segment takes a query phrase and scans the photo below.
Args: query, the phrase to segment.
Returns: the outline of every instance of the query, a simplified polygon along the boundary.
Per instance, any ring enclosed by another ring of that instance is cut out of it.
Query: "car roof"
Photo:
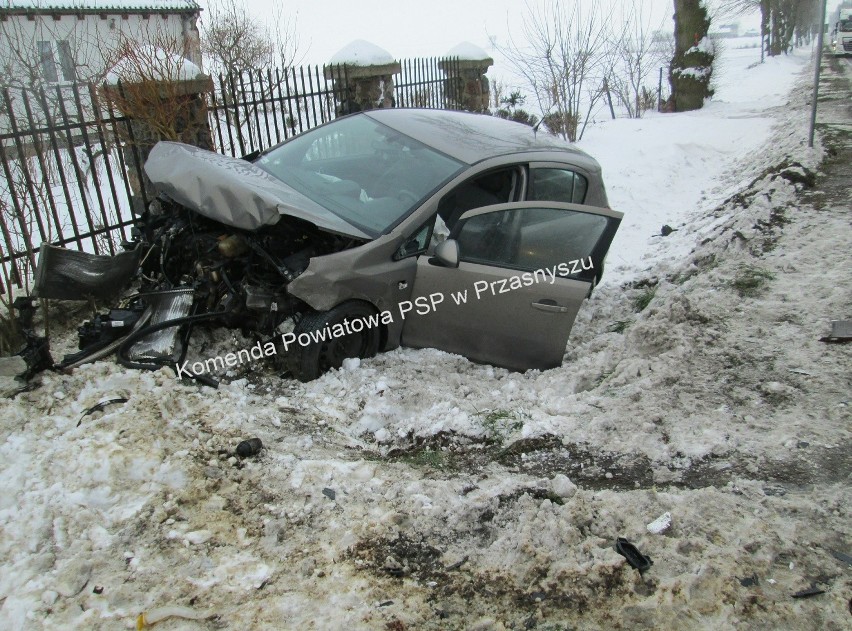
[[[371,118],[469,165],[497,156],[531,152],[564,152],[568,161],[582,164],[593,170],[599,170],[599,165],[593,158],[575,146],[545,131],[535,132],[530,126],[489,115],[447,110],[392,108],[371,110],[361,114]]]

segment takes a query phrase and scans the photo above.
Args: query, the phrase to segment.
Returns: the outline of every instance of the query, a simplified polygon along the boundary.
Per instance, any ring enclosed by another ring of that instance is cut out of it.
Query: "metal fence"
[[[347,105],[355,88],[355,80],[350,77],[353,69],[347,65],[309,66],[296,68],[249,71],[217,76],[209,107],[210,120],[214,143],[221,153],[241,157],[267,148],[352,110]],[[445,109],[457,109],[452,87],[444,73],[458,75],[458,58],[430,58],[399,61],[401,69],[393,78],[393,107],[425,107]]]
[[[26,287],[34,271],[39,244],[47,242],[99,254],[114,254],[128,235],[135,218],[132,210],[144,197],[142,162],[129,119],[112,109],[93,83],[34,88],[2,88],[0,96],[0,293],[8,293],[11,286]],[[354,91],[349,68],[343,65],[328,67],[313,66],[235,73],[216,77],[208,102],[208,113],[213,143],[219,152],[234,156],[243,156],[269,147],[349,111],[341,106]],[[447,77],[458,60],[433,58],[400,61],[401,71],[394,76],[393,106],[457,109]]]
[[[8,292],[7,283],[22,287],[33,272],[39,243],[48,242],[94,253],[115,253],[120,240],[128,238],[128,225],[133,223],[128,168],[138,168],[138,164],[127,165],[124,148],[130,129],[127,119],[110,110],[100,97],[95,86],[89,83],[35,88],[3,88],[0,92],[0,247],[2,269],[0,292]]]

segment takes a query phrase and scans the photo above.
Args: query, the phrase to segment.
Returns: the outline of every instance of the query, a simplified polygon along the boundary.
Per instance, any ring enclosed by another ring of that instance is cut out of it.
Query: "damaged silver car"
[[[351,357],[368,357],[399,346],[432,347],[512,369],[546,369],[560,365],[575,316],[603,272],[604,259],[623,215],[609,208],[598,162],[576,147],[523,125],[488,116],[440,110],[382,109],[343,117],[290,139],[248,160],[228,157],[179,143],[160,142],[151,151],[144,170],[159,195],[138,223],[135,239],[123,254],[110,260],[43,245],[37,280],[38,295],[56,298],[99,296],[133,279],[139,290],[116,309],[87,323],[80,331],[80,353],[63,361],[64,367],[117,351],[121,362],[138,368],[177,364],[183,376],[203,377],[184,362],[189,327],[203,324],[240,328],[274,350],[283,367],[300,380],[311,380]]]

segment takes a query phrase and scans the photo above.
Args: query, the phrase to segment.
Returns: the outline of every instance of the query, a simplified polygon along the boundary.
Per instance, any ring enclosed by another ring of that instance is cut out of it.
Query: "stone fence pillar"
[[[104,98],[129,119],[129,126],[124,131],[124,145],[122,149],[127,166],[129,182],[133,198],[134,211],[141,212],[143,203],[143,188],[148,201],[154,199],[155,193],[142,167],[154,145],[161,140],[173,140],[212,150],[214,146],[208,119],[207,94],[213,91],[212,77],[201,73],[200,68],[197,73],[172,79],[168,78],[141,78],[130,76],[126,81],[113,73],[101,90]],[[142,182],[138,181],[141,172]]]
[[[447,93],[451,100],[461,109],[472,112],[483,112],[488,111],[490,103],[490,91],[488,78],[485,76],[489,67],[493,65],[494,61],[484,50],[468,42],[464,42],[451,49],[446,55],[447,60],[439,62],[439,66],[444,72],[446,76]]]
[[[401,66],[388,52],[369,42],[362,40],[355,40],[336,53],[324,68],[324,75],[327,80],[332,80],[337,102],[336,107],[338,116],[354,112],[395,106],[393,75],[401,72]]]

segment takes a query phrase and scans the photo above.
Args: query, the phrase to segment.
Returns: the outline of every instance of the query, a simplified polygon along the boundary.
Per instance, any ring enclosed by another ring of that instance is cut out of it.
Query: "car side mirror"
[[[453,239],[448,239],[436,245],[434,256],[430,259],[430,263],[450,268],[457,268],[459,264],[459,249],[458,242]]]

